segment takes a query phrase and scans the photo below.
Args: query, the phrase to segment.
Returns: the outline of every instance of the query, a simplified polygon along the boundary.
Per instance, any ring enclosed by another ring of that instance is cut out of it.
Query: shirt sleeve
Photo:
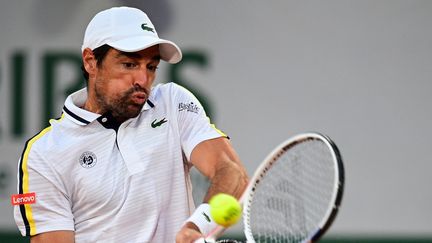
[[[208,118],[204,109],[196,97],[188,90],[178,85],[173,84],[175,93],[174,98],[176,109],[181,142],[182,144],[182,148],[188,160],[190,160],[190,156],[196,145],[203,141],[219,137],[228,137],[224,133],[215,127],[215,125],[210,123],[210,119]]]
[[[29,202],[28,200],[17,199],[17,204],[14,205],[14,217],[17,225],[20,231],[23,236],[31,236],[45,232],[59,230],[74,230],[74,221],[69,199],[64,188],[60,177],[52,166],[45,160],[43,156],[39,155],[36,148],[32,148],[32,144],[36,141],[29,140],[26,144],[23,154],[19,162],[18,169],[18,198],[24,195],[34,195],[34,200]]]

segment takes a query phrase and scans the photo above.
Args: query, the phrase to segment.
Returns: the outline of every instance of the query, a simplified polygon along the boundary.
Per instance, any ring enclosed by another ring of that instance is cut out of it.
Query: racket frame
[[[345,174],[342,157],[337,146],[328,136],[315,132],[304,133],[299,134],[288,139],[282,143],[271,152],[267,156],[255,171],[246,189],[240,198],[239,201],[243,208],[243,216],[244,232],[247,242],[251,243],[255,243],[249,226],[250,219],[248,211],[253,198],[256,187],[259,185],[260,181],[267,173],[274,163],[277,163],[277,159],[282,155],[290,148],[307,140],[319,140],[325,143],[331,152],[333,161],[336,161],[335,172],[335,178],[333,192],[331,199],[333,206],[328,208],[316,231],[311,233],[303,242],[317,242],[325,233],[334,221],[342,201],[342,197],[344,189]],[[221,235],[224,232],[225,228],[221,226],[218,226],[207,236],[204,242],[215,242],[216,237]]]
[[[243,213],[244,233],[248,242],[253,243],[254,241],[250,227],[250,218],[249,213],[250,207],[255,191],[261,180],[267,173],[273,165],[275,163],[277,163],[279,157],[292,147],[307,140],[321,140],[332,152],[332,159],[336,162],[335,171],[335,178],[333,192],[331,199],[333,206],[328,208],[322,220],[318,225],[319,227],[316,231],[311,233],[304,242],[317,242],[325,233],[333,222],[336,216],[341,203],[344,187],[345,174],[341,155],[336,145],[328,136],[315,132],[305,133],[299,134],[288,139],[282,143],[271,152],[267,156],[256,170],[249,183],[248,186],[240,199],[243,205]]]

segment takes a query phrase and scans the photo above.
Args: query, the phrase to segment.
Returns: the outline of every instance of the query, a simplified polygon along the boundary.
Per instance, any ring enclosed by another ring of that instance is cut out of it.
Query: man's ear
[[[97,66],[97,61],[91,49],[86,47],[82,53],[82,55],[83,65],[85,69],[90,76],[95,73]]]

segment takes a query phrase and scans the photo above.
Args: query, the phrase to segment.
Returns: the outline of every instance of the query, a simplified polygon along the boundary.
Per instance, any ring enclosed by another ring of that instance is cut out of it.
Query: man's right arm
[[[22,196],[30,192],[34,200],[25,203],[20,201],[14,207],[14,217],[19,230],[23,236],[30,236],[30,242],[50,242],[73,243],[75,236],[74,218],[71,207],[72,203],[67,189],[64,185],[67,183],[62,180],[61,173],[49,161],[53,160],[44,156],[50,153],[40,147],[46,146],[45,142],[40,145],[40,141],[44,142],[44,136],[38,140],[30,140],[29,144],[33,146],[26,146],[22,156],[19,161],[18,178],[18,188],[17,192]]]
[[[74,231],[69,231],[64,230],[60,231],[54,231],[42,233],[31,237],[30,240],[31,243],[49,243],[53,242],[60,243],[74,243]]]

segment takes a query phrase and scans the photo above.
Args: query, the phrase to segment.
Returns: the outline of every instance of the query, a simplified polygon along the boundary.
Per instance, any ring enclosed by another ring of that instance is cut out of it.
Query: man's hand
[[[194,224],[190,222],[187,222],[176,235],[176,243],[193,243],[197,240],[202,237],[204,237],[200,232],[197,226]]]

